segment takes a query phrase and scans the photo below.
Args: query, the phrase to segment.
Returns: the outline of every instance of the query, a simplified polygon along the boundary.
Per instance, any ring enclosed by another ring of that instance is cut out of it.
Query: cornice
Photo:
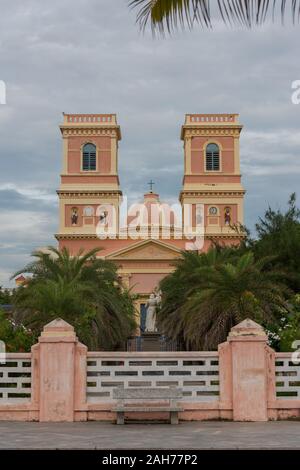
[[[245,239],[246,237],[246,235],[240,234],[238,234],[234,232],[233,234],[208,234],[204,236],[205,238],[210,240],[212,241],[215,239]]]
[[[101,124],[101,128],[96,126],[91,123],[91,125],[80,126],[76,125],[76,126],[69,124],[59,126],[63,137],[74,136],[103,136],[118,137],[118,140],[121,140],[121,135],[120,126],[113,125],[105,125]]]
[[[119,178],[119,176],[117,172],[113,173],[101,173],[98,171],[89,172],[74,172],[70,173],[64,172],[66,173],[60,173],[60,177],[67,177],[71,179],[71,178],[80,176],[81,177],[88,178],[99,177],[104,178],[108,178],[106,179],[113,177]]]
[[[55,234],[55,238],[58,240],[78,240],[89,239],[98,240],[100,244],[103,240],[99,239],[97,235],[93,234]],[[222,234],[204,234],[204,238],[206,239],[210,239],[210,240],[218,238],[219,239],[242,239],[246,237],[246,235],[241,234],[237,234],[235,231],[234,233]],[[147,241],[151,241],[151,239],[147,239]],[[137,260],[141,261],[140,259]],[[185,237],[184,240],[186,240]],[[166,241],[168,240],[163,240]]]
[[[81,239],[98,239],[100,244],[102,240],[97,237],[97,235],[93,234],[56,234],[54,235],[57,240],[62,240]]]
[[[195,177],[195,178],[199,176],[204,177],[208,177],[212,176],[217,179],[225,176],[236,177],[242,177],[242,174],[240,173],[227,172],[223,171],[218,172],[216,171],[212,172],[208,171],[202,171],[200,172],[194,172],[189,174],[185,173],[183,177],[183,178],[188,177]],[[194,149],[197,151],[200,149]]]
[[[57,193],[61,199],[70,197],[75,196],[80,198],[81,197],[83,198],[89,196],[87,197],[92,197],[96,198],[97,197],[118,196],[122,196],[122,191],[118,190],[103,190],[99,191],[95,190],[56,190]]]
[[[186,125],[182,127],[181,135],[181,139],[194,137],[195,136],[225,136],[223,135],[239,136],[243,126],[239,125],[233,125],[235,124],[230,125],[218,125],[218,127],[207,125],[204,127],[199,127],[192,125]]]
[[[182,190],[179,196],[179,200],[181,200],[183,196],[188,197],[209,197],[224,196],[228,197],[229,196],[234,196],[243,197],[247,191],[243,190],[213,190],[209,191],[199,190]]]

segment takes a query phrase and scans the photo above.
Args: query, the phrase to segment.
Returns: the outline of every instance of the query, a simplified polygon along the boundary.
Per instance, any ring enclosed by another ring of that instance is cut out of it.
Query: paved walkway
[[[300,421],[287,421],[260,423],[215,422],[199,422],[183,423],[173,426],[166,424],[128,424],[124,426],[118,426],[113,424],[100,422],[76,423],[35,423],[13,422],[0,422],[0,449],[153,449],[270,449],[300,449]]]

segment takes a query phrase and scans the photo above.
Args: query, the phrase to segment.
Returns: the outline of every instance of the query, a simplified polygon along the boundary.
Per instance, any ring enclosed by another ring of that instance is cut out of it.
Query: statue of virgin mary
[[[160,301],[160,297],[158,294],[156,297],[154,293],[151,293],[147,305],[146,323],[145,326],[145,332],[157,332],[156,319],[156,314],[157,306]]]

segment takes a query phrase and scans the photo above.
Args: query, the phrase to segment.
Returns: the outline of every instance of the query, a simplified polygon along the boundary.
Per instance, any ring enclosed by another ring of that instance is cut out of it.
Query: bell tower
[[[243,200],[245,192],[241,183],[240,163],[239,140],[242,127],[239,123],[238,114],[187,114],[180,134],[184,144],[184,169],[183,186],[180,196],[181,205],[192,204],[192,225],[196,225],[196,204],[203,204],[204,229],[205,237],[228,240],[239,239],[242,235],[237,232],[236,227],[243,224]]]
[[[60,187],[58,191],[60,216],[59,225],[59,233],[55,236],[59,240],[63,240],[66,247],[65,241],[71,239],[88,239],[96,238],[96,228],[100,219],[104,223],[110,208],[114,209],[116,216],[117,231],[119,216],[119,204],[121,196],[118,173],[118,143],[121,138],[120,128],[117,123],[116,114],[63,114],[64,121],[60,128],[63,140],[63,161]]]

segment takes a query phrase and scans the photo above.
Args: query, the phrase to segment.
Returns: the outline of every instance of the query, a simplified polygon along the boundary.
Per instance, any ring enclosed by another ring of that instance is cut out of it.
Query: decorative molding
[[[215,239],[233,239],[238,239],[238,240],[246,238],[246,234],[239,234],[235,232],[226,234],[225,233],[221,234],[206,234],[205,237],[208,240],[212,241]]]
[[[90,127],[84,126],[80,127],[76,126],[76,128],[71,125],[65,125],[60,127],[63,137],[74,136],[107,136],[121,138],[120,131],[118,127],[116,126],[112,128],[112,126],[105,126],[101,125],[101,128]]]
[[[85,239],[94,240],[98,240],[100,244],[105,240],[100,240],[96,234],[83,234],[81,233],[77,234],[71,233],[73,234],[67,234],[59,233],[54,235],[57,240],[80,240]],[[221,233],[215,234],[210,233],[204,235],[204,238],[209,240],[217,238],[220,239],[242,239],[247,236],[242,234],[237,234],[236,232],[226,233],[220,234]],[[170,252],[173,248],[174,253],[180,251],[177,247],[169,246]],[[148,239],[142,241],[151,242],[158,242],[158,240]],[[120,259],[126,260],[126,258],[119,258],[116,253],[115,259]],[[125,250],[133,249],[134,245],[132,245]],[[110,253],[109,257],[113,257],[114,253]],[[134,248],[137,248],[136,244]],[[132,258],[128,258],[130,259],[135,260]],[[118,238],[115,239],[118,240]]]
[[[59,233],[61,234],[55,234],[55,238],[58,240],[62,240],[81,239],[90,239],[99,240],[99,243],[103,242],[103,240],[99,239],[96,234],[79,234],[65,234]]]
[[[78,190],[80,191],[72,190],[56,190],[57,194],[59,195],[60,199],[67,198],[75,196],[80,198],[80,197],[84,198],[88,196],[89,197],[94,198],[103,197],[107,197],[122,196],[122,191],[118,190],[103,190],[99,191],[95,190]]]
[[[237,178],[238,177],[242,177],[242,175],[241,173],[227,172],[218,172],[217,170],[211,171],[207,171],[198,172],[194,172],[190,174],[185,174],[184,177],[194,177],[200,176],[204,177],[211,176],[216,177],[216,182],[218,177],[228,176]],[[198,148],[197,152],[199,152],[199,150]],[[200,149],[201,152],[203,150],[201,149]],[[204,184],[208,184],[206,183],[201,183]],[[234,184],[236,183],[231,183]]]
[[[160,263],[155,260],[153,265],[152,261],[147,259],[145,263],[140,263],[143,267],[136,267],[136,264],[132,265],[128,259],[125,263],[118,263],[118,273],[123,274],[123,273],[127,274],[130,273],[130,275],[135,274],[167,274],[173,272],[176,267],[171,264],[169,259],[164,261],[164,263]],[[168,262],[168,267],[165,266]],[[160,264],[164,264],[161,267]]]
[[[89,170],[85,171],[83,170],[79,172],[75,172],[69,173],[70,172],[61,173],[60,176],[63,177],[68,177],[70,178],[79,176],[90,177],[92,178],[93,177],[97,176],[106,178],[114,177],[118,177],[118,173],[103,173],[99,171],[93,170]]]
[[[201,127],[191,126],[183,126],[182,131],[182,138],[186,139],[195,136],[234,136],[238,137],[242,129],[242,126],[232,125],[227,125],[221,126],[216,127],[210,126]]]
[[[103,147],[99,148],[99,151],[102,152],[110,152],[111,150],[111,148],[104,148]],[[82,151],[82,147],[86,144],[89,143],[93,143],[90,139],[86,139],[86,141],[81,144],[81,149]],[[68,153],[73,152],[78,152],[78,148],[69,148],[68,151]]]
[[[244,190],[218,190],[212,189],[211,191],[197,190],[192,191],[190,190],[183,190],[180,192],[179,199],[181,201],[183,197],[210,197],[214,198],[215,197],[223,196],[230,197],[228,196],[241,197],[241,198],[245,195],[246,191]]]
[[[109,254],[107,257],[114,260],[134,261],[149,260],[166,260],[173,259],[175,254],[180,255],[181,251],[180,249],[174,246],[164,242],[160,240],[149,239],[143,240],[139,240],[138,242],[116,251]],[[173,255],[172,257],[164,258],[163,255],[169,254],[172,253]]]
[[[170,249],[163,249],[156,246],[147,246],[145,247],[137,248],[134,250],[129,249],[122,254],[113,256],[108,254],[107,258],[117,261],[138,261],[143,260],[143,262],[150,262],[166,260],[171,261],[174,259],[175,253],[179,256],[181,254]]]

